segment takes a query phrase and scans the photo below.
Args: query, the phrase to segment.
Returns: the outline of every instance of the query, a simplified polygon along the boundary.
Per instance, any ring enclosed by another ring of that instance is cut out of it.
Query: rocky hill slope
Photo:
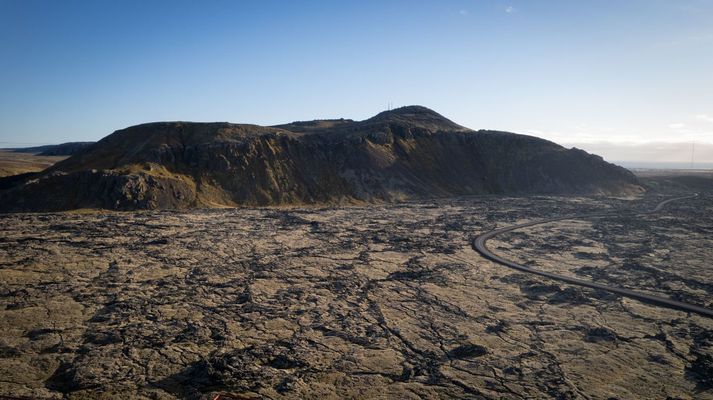
[[[271,127],[241,124],[173,122],[148,123],[119,130],[52,167],[27,179],[0,193],[0,211],[49,211],[81,208],[136,209],[211,207],[246,205],[342,204],[398,201],[418,198],[481,194],[626,194],[643,190],[632,173],[581,150],[569,149],[539,138],[504,132],[469,130],[424,107],[410,106],[381,113],[365,121],[327,120],[294,123]]]
[[[47,145],[31,147],[7,149],[6,150],[18,153],[27,153],[36,154],[42,156],[70,156],[94,144],[94,142],[68,142],[54,145]]]

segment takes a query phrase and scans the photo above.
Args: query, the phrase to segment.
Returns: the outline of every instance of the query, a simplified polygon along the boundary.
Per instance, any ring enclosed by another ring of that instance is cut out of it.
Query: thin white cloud
[[[506,13],[511,14],[517,11],[515,7],[508,5],[504,10]]]
[[[697,116],[696,114],[696,119],[708,122],[713,123],[713,116],[710,116],[706,114],[698,114]]]
[[[467,16],[469,14],[468,10],[462,9],[458,11],[461,16]]]
[[[573,124],[560,130],[538,129],[522,129],[514,131],[539,137],[559,143],[566,143],[571,145],[592,146],[602,142],[610,146],[637,146],[646,145],[648,149],[656,148],[650,143],[654,142],[671,150],[674,144],[686,143],[690,146],[694,141],[697,145],[713,147],[713,114],[695,114],[691,113],[680,120],[659,126],[643,127],[614,127],[589,123]]]
[[[599,141],[588,143],[573,143],[561,142],[566,147],[576,147],[581,148],[589,152],[603,156],[607,161],[652,162],[664,162],[685,164],[687,166],[691,160],[691,154],[694,145],[690,142],[685,142],[681,141],[675,142],[621,143],[614,143],[606,141]],[[695,163],[694,167],[705,167],[704,163],[706,164],[713,163],[713,144],[700,143],[696,142],[694,158]]]
[[[523,133],[539,137],[559,143],[591,143],[604,140],[612,142],[639,142],[643,141],[637,136],[614,132],[610,133],[603,133],[598,129],[593,129],[590,131],[574,128],[566,132],[552,131],[543,131],[535,129],[528,129],[521,131]]]
[[[653,43],[653,48],[661,48],[685,46],[710,46],[713,42],[713,33],[702,33],[704,34],[695,35],[679,36],[660,41]]]
[[[524,129],[519,132],[551,140],[558,143],[570,143],[589,144],[603,141],[612,144],[642,144],[654,141],[664,143],[691,142],[713,144],[713,133],[709,127],[698,127],[683,123],[673,123],[666,125],[670,130],[668,134],[648,135],[639,134],[627,129],[616,129],[605,126],[595,126],[583,123],[572,126],[563,131],[555,131],[532,129]]]

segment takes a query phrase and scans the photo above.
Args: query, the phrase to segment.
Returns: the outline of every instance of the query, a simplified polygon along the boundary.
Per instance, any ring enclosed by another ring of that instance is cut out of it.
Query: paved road
[[[597,289],[604,290],[641,301],[650,304],[694,313],[713,318],[713,310],[659,296],[639,292],[632,290],[601,284],[536,269],[507,260],[493,253],[487,246],[487,241],[500,234],[527,227],[563,220],[595,218],[609,216],[613,213],[592,213],[541,220],[505,227],[488,232],[477,237],[473,243],[473,248],[486,258],[490,260],[517,270],[538,275],[576,285]],[[670,202],[692,198],[698,195],[694,195],[669,199],[660,203],[651,211],[639,213],[639,215],[655,213],[660,211]]]

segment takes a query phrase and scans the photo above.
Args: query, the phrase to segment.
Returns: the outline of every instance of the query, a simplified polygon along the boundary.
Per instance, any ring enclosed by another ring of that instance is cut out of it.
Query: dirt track
[[[525,228],[567,220],[588,219],[606,217],[608,214],[584,214],[565,217],[552,218],[524,223],[494,230],[478,236],[473,242],[473,248],[486,258],[519,271],[526,272],[563,282],[597,290],[603,290],[651,304],[699,314],[708,317],[713,317],[713,310],[703,307],[663,297],[593,282],[540,270],[507,260],[490,251],[487,246],[487,241],[501,234]],[[680,197],[665,200],[659,203],[648,213],[655,213],[660,211],[669,203],[697,197],[697,193],[693,195]]]

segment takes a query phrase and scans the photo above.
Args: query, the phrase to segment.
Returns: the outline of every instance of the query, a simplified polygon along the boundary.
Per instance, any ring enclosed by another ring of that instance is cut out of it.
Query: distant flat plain
[[[66,156],[43,156],[35,154],[18,152],[6,149],[0,149],[0,177],[8,176],[31,172],[38,172],[58,162],[67,158]]]

